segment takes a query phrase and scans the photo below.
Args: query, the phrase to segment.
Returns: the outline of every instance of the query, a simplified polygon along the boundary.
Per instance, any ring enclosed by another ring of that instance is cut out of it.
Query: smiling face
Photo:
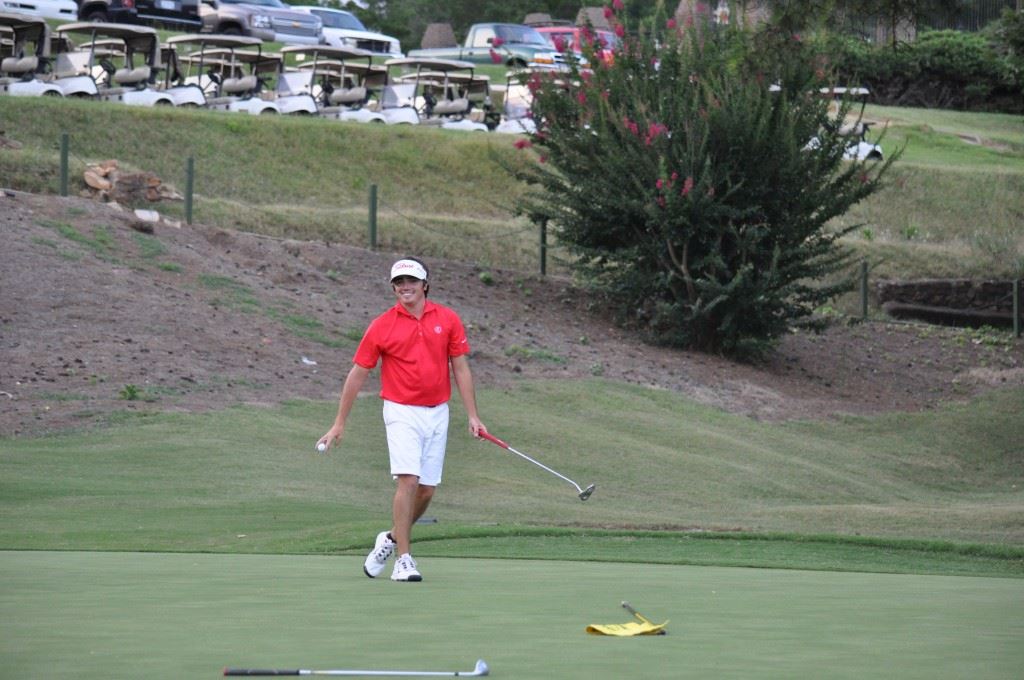
[[[422,308],[425,298],[425,281],[411,276],[399,276],[392,280],[392,285],[397,301],[405,308],[411,312]]]

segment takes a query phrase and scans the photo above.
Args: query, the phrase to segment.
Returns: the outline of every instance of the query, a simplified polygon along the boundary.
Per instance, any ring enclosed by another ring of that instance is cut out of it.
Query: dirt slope
[[[113,413],[128,410],[204,410],[242,402],[271,404],[289,398],[335,399],[359,335],[372,317],[393,303],[385,274],[396,253],[380,253],[334,244],[288,241],[205,227],[157,223],[152,237],[133,230],[133,214],[87,200],[6,192],[0,195],[0,435],[25,435],[93,425]],[[764,419],[813,418],[927,408],[998,386],[1024,384],[1024,343],[991,344],[952,330],[875,323],[835,327],[821,336],[794,334],[786,338],[772,360],[761,366],[739,365],[716,357],[649,347],[586,310],[587,297],[564,282],[491,269],[494,283],[486,286],[473,264],[432,260],[432,299],[458,309],[469,330],[474,373],[480,386],[513,387],[520,377],[588,378],[594,376],[666,388],[736,413]]]

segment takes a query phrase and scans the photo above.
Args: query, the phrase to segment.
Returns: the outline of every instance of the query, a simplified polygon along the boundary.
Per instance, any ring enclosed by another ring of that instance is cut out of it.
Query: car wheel
[[[229,25],[219,29],[220,34],[229,35],[239,36],[243,35],[243,32],[239,26],[235,25]]]
[[[90,9],[84,18],[85,21],[103,23],[108,22],[109,19],[107,13],[104,9]]]

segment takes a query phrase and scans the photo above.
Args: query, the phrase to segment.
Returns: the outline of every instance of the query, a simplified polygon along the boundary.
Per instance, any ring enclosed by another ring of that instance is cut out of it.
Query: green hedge
[[[836,69],[839,81],[845,84],[860,84],[872,90],[872,101],[877,104],[1012,113],[1024,113],[1024,78],[1020,58],[987,34],[944,30],[920,33],[915,42],[901,45],[895,50],[887,46],[877,46],[852,38],[831,38],[825,48]]]

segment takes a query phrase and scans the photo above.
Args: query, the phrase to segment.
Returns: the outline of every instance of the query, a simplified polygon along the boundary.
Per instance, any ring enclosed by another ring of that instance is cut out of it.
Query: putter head
[[[485,676],[489,675],[489,668],[486,662],[482,659],[478,659],[476,665],[472,674],[474,676]]]
[[[595,485],[591,484],[579,493],[579,497],[581,501],[585,501],[591,496],[595,489]]]

